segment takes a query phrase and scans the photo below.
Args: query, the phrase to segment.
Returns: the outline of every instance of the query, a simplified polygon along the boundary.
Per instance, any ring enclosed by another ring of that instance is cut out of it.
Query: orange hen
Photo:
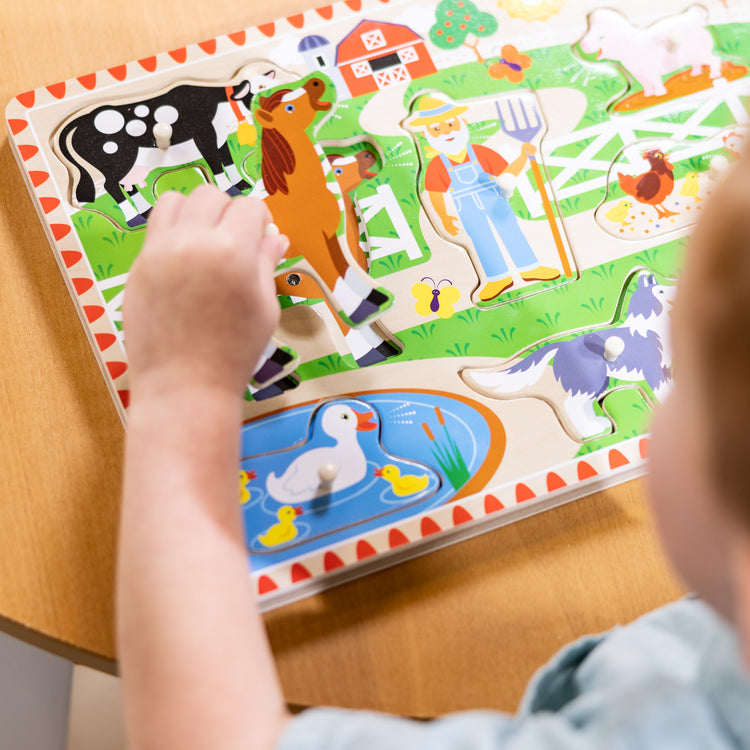
[[[619,185],[623,191],[631,196],[641,203],[652,205],[657,212],[659,218],[665,218],[679,213],[667,209],[662,202],[672,193],[674,186],[673,166],[667,159],[667,155],[658,149],[652,149],[643,154],[644,158],[648,160],[651,169],[647,172],[637,176],[624,175],[618,171]]]

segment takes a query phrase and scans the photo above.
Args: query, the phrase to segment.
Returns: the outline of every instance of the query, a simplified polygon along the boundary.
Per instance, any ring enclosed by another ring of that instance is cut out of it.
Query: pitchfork
[[[495,103],[499,122],[503,131],[509,136],[524,143],[530,143],[542,128],[542,120],[538,109],[535,104],[525,104],[521,97],[514,100],[507,100],[512,122],[512,128],[502,114],[497,99]],[[573,276],[572,271],[557,223],[544,184],[542,173],[535,155],[529,154],[529,159],[534,177],[542,200],[544,211],[552,232],[565,277]],[[515,110],[519,109],[524,121],[524,126],[520,123]]]

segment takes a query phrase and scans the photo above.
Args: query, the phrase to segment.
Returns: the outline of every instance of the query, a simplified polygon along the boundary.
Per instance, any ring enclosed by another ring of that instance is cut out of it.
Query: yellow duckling
[[[398,496],[406,496],[414,494],[426,488],[429,482],[429,478],[427,474],[421,476],[411,475],[407,475],[401,476],[399,468],[394,465],[388,464],[381,468],[374,471],[375,476],[382,477],[391,484],[394,494]]]
[[[695,172],[690,172],[685,175],[684,182],[680,190],[680,194],[687,197],[695,198],[696,202],[700,202],[705,199],[698,197],[698,193],[700,189],[698,174]]]
[[[260,543],[267,547],[277,546],[288,542],[292,540],[297,536],[298,532],[294,522],[297,517],[303,513],[302,509],[293,507],[288,505],[284,505],[277,512],[278,523],[270,527],[263,535],[259,536]]]
[[[246,504],[250,499],[250,492],[248,486],[249,482],[258,477],[254,470],[249,471],[239,470],[239,477],[240,504]]]
[[[632,223],[627,221],[626,220],[632,207],[632,202],[627,200],[621,200],[617,205],[609,210],[605,215],[606,218],[615,223],[620,223],[622,227],[628,226]]]

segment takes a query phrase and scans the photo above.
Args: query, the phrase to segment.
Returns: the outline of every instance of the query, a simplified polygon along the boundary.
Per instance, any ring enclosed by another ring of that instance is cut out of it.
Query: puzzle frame
[[[120,307],[129,268],[143,240],[148,211],[160,192],[214,182],[231,194],[250,193],[266,201],[292,246],[276,273],[283,319],[256,370],[245,400],[239,480],[251,565],[262,607],[269,608],[635,477],[646,470],[649,416],[673,378],[667,318],[687,238],[704,201],[745,143],[750,101],[750,11],[740,3],[665,1],[655,16],[646,2],[633,2],[630,20],[606,2],[499,0],[349,0],[17,95],[5,111],[13,150],[120,415],[127,421],[128,367]],[[307,214],[300,184],[318,192]],[[312,248],[312,224],[326,240]],[[627,55],[645,49],[645,67]]]

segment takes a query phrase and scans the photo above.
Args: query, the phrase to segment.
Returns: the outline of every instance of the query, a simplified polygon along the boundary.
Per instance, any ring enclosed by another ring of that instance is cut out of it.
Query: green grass
[[[611,384],[613,389],[603,397],[603,405],[596,404],[595,411],[601,415],[606,414],[614,423],[613,431],[609,434],[584,442],[578,452],[577,456],[583,456],[598,450],[612,446],[624,440],[645,434],[649,428],[652,411],[651,407],[640,388],[632,384],[625,384],[615,381]]]
[[[579,279],[560,287],[550,286],[534,295],[517,297],[525,291],[515,290],[513,299],[504,304],[487,309],[469,308],[446,319],[428,320],[410,328],[398,331],[394,334],[405,345],[399,361],[429,360],[446,357],[493,357],[501,361],[556,335],[611,323],[622,313],[620,299],[623,285],[636,269],[649,267],[661,277],[675,278],[681,263],[685,240],[673,240],[650,250],[627,256],[583,271]],[[304,371],[311,376],[346,370],[349,366],[342,362],[339,370],[331,369],[332,362],[314,366]]]
[[[441,411],[438,407],[434,407],[435,415],[442,430],[436,433],[427,424],[423,424],[424,430],[431,442],[431,452],[454,489],[459,490],[471,477],[460,449],[451,435]]]
[[[414,326],[394,333],[404,347],[398,361],[427,361],[438,358],[491,357],[501,361],[562,332],[609,324],[618,313],[618,300],[624,281],[635,267],[647,267],[665,278],[678,276],[684,243],[678,239],[582,271],[579,279],[566,284],[561,280],[508,291],[498,300],[461,311],[447,319],[424,319]],[[526,51],[533,61],[520,84],[490,77],[489,71],[497,56],[482,65],[472,61],[411,82],[402,99],[406,110],[418,94],[438,90],[458,100],[528,92],[545,88],[574,88],[586,96],[586,104],[575,131],[608,120],[611,104],[627,93],[627,78],[612,65],[587,59],[576,47],[563,45]],[[356,193],[361,201],[373,196],[379,186],[390,185],[421,252],[421,257],[411,260],[404,251],[373,260],[370,274],[388,288],[388,277],[415,269],[414,281],[419,280],[419,266],[433,256],[420,225],[423,209],[420,198],[422,163],[419,144],[405,130],[403,135],[375,136],[365,133],[359,119],[373,95],[338,102],[333,116],[321,116],[315,134],[330,153],[353,153],[365,144],[378,151],[379,163],[376,177],[363,181]],[[72,219],[96,278],[101,281],[127,273],[140,250],[145,232],[116,227],[124,221],[114,201],[105,194],[92,205],[93,211],[79,211]],[[199,162],[149,175],[142,193],[150,203],[165,189],[188,192],[207,179],[207,165]],[[623,395],[635,390],[630,388],[606,396],[605,407],[618,424],[618,435],[641,430],[645,400]],[[750,24],[732,24],[712,27],[723,56],[742,62],[750,48]],[[351,355],[333,354],[300,364],[297,372],[304,381],[357,368]],[[259,178],[259,146],[240,145],[232,134],[228,142],[235,163],[251,184]],[[603,186],[559,201],[558,206],[562,217],[593,211],[607,195]],[[673,156],[678,179],[688,171],[706,172],[712,153],[679,161],[679,152]],[[384,211],[368,221],[368,236],[395,237],[395,227]],[[555,156],[573,160],[594,141],[589,135],[552,152]],[[626,146],[617,135],[601,146],[594,157],[608,164]],[[498,122],[489,120],[471,124],[473,141],[480,144],[498,131]],[[729,108],[720,107],[701,124],[720,128],[735,125]],[[566,186],[579,185],[606,173],[606,169],[585,169],[574,173]],[[685,122],[695,110],[693,106],[660,119],[676,123]],[[518,216],[530,218],[518,192],[511,201]],[[645,128],[635,136],[664,138],[663,134]],[[618,185],[610,185],[610,198],[620,195]],[[415,304],[406,291],[402,305]],[[559,175],[562,167],[549,168],[550,176]],[[750,109],[750,97],[742,98],[744,107]],[[110,298],[121,290],[119,286],[107,293]],[[281,305],[292,304],[287,297]]]

